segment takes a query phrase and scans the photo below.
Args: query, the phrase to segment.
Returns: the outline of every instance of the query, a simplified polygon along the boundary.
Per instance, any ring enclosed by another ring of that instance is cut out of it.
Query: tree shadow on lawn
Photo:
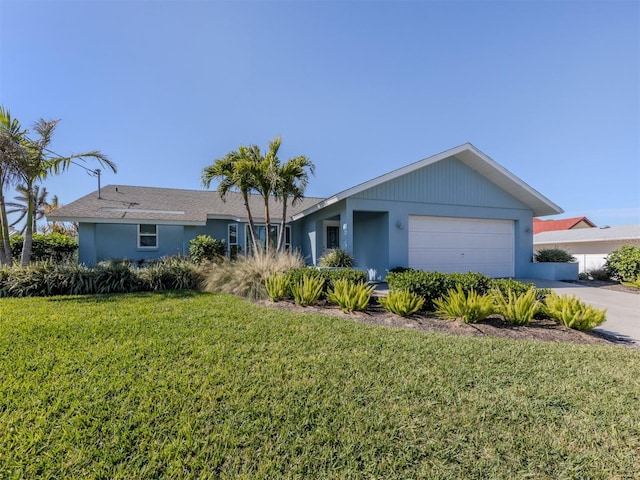
[[[49,297],[46,301],[53,302],[94,303],[104,303],[121,301],[126,298],[145,298],[152,296],[161,300],[187,299],[207,295],[209,293],[192,290],[168,290],[164,291],[151,291],[143,292],[121,293],[98,294],[86,295],[67,296]]]

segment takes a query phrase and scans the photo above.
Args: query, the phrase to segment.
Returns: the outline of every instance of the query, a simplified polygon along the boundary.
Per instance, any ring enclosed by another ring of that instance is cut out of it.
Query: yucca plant
[[[535,288],[529,288],[523,293],[519,293],[511,289],[505,291],[495,288],[492,293],[496,308],[496,313],[500,314],[507,322],[516,325],[527,325],[539,310],[540,304],[536,297],[536,292]]]
[[[323,278],[304,275],[301,280],[291,283],[291,290],[295,303],[301,306],[316,304],[323,292],[324,280]]]
[[[290,277],[288,274],[274,273],[264,280],[265,287],[270,298],[274,302],[286,299],[290,296]]]
[[[354,283],[343,279],[337,279],[334,283],[333,289],[329,289],[327,293],[327,299],[331,302],[339,306],[342,311],[348,313],[355,311],[361,311],[365,309],[369,303],[372,293],[375,289],[374,285],[370,286],[363,282]]]
[[[406,290],[401,290],[399,291],[392,291],[385,297],[380,297],[378,301],[386,310],[402,317],[407,317],[419,311],[424,306],[425,300],[421,296]]]
[[[560,296],[553,294],[547,297],[545,301],[544,311],[549,317],[558,321],[570,328],[583,331],[590,330],[602,324],[606,319],[606,309],[602,310],[585,304],[574,295],[570,296],[564,295]]]
[[[473,289],[465,293],[461,286],[457,285],[455,290],[450,289],[445,297],[433,300],[437,314],[450,319],[460,319],[465,323],[474,323],[484,319],[493,313],[494,309],[493,298],[489,295],[480,295]]]

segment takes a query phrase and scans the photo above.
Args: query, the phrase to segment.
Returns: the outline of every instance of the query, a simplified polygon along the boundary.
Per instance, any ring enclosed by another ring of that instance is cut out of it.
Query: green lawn
[[[262,308],[225,295],[194,293],[168,293],[79,297],[0,299],[0,478],[178,478],[334,478],[338,479],[409,478],[640,478],[640,351],[617,348],[456,337],[364,325],[349,320]]]

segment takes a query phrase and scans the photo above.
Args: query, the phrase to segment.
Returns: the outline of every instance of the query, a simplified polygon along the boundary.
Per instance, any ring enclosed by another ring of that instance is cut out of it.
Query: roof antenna
[[[99,169],[95,169],[95,171],[94,171],[97,176],[98,180],[98,199],[101,199],[101,170]]]

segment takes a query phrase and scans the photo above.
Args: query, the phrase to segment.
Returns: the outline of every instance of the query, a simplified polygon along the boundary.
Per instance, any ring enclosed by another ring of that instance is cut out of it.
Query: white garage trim
[[[474,271],[494,277],[514,277],[514,221],[510,220],[481,219],[448,217],[418,216],[410,215],[408,231],[408,253],[409,267],[427,271],[437,271],[445,273]]]

